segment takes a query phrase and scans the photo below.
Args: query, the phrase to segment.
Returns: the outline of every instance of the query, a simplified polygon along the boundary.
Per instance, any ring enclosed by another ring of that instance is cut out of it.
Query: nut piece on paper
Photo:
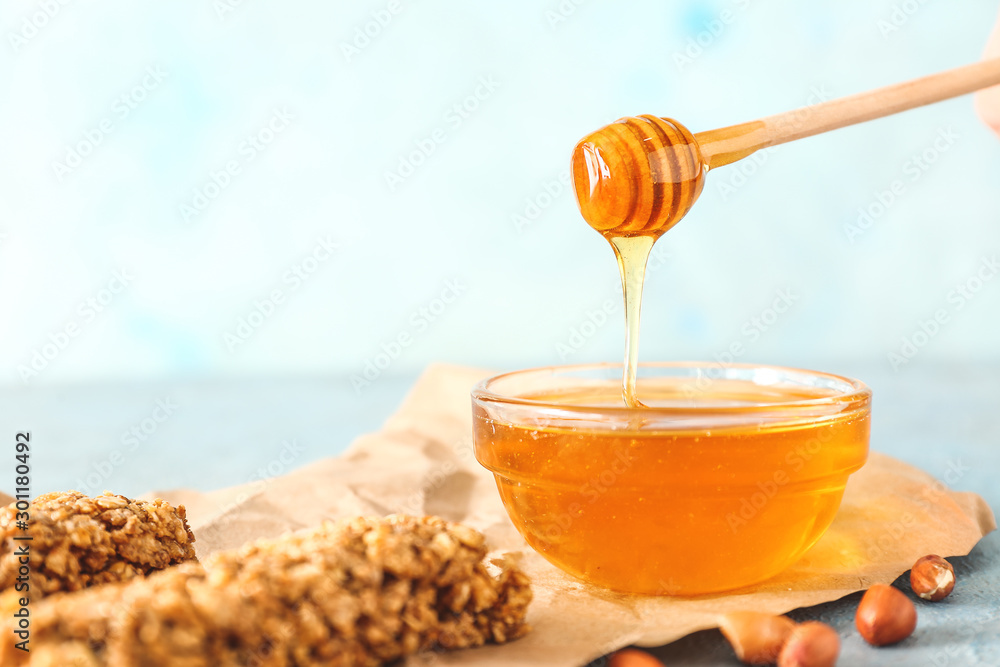
[[[470,528],[431,517],[392,516],[384,519],[350,519],[213,554],[202,563],[187,563],[126,584],[109,585],[44,600],[33,611],[32,650],[29,655],[4,645],[0,650],[3,665],[85,665],[89,667],[139,665],[146,667],[241,667],[249,664],[306,665],[380,665],[423,651],[471,647],[510,641],[529,632],[524,618],[532,595],[527,577],[516,566],[501,562],[499,574],[491,575],[483,561],[487,552],[483,535]]]
[[[145,501],[108,493],[92,498],[76,491],[41,494],[28,506],[27,534],[32,541],[20,543],[12,538],[26,532],[18,526],[18,510],[14,503],[0,509],[0,592],[12,588],[17,580],[19,563],[15,544],[30,544],[31,570],[30,578],[31,594],[36,598],[62,591],[69,592],[104,583],[125,581],[195,558],[194,537],[188,525],[184,506],[174,507],[163,500]]]

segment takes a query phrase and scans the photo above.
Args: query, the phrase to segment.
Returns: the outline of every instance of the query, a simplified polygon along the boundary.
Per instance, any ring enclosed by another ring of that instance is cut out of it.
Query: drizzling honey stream
[[[700,194],[709,165],[703,158],[697,141],[687,129],[674,121],[653,116],[642,116],[622,119],[584,138],[574,150],[572,166],[576,197],[585,220],[608,240],[614,249],[621,276],[625,303],[626,339],[623,379],[623,399],[628,407],[643,407],[637,394],[638,341],[642,291],[647,260],[655,241],[686,214]]]
[[[701,194],[707,171],[740,160],[763,148],[781,144],[966,94],[1000,83],[1000,57],[926,77],[725,128],[693,134],[675,120],[648,115],[623,118],[587,136],[576,146],[572,160],[573,180],[579,207],[588,224],[605,236],[615,249],[622,276],[626,307],[627,333],[623,394],[627,406],[641,407],[635,389],[640,304],[644,271],[648,255],[657,238],[680,221]]]
[[[629,593],[660,595],[697,595],[725,591],[763,581],[790,566],[820,538],[837,513],[849,475],[862,467],[868,454],[871,391],[858,381],[793,369],[737,364],[718,372],[718,364],[661,363],[644,366],[641,400],[636,390],[640,304],[647,258],[657,239],[682,219],[701,194],[708,171],[744,158],[759,150],[1000,84],[1000,58],[932,76],[725,128],[693,134],[674,120],[649,116],[624,118],[588,136],[576,146],[572,161],[574,187],[583,218],[614,247],[622,278],[628,331],[622,389],[599,378],[600,366],[572,366],[504,374],[479,385],[473,394],[476,459],[494,474],[501,499],[518,531],[536,551],[565,571],[592,584]]]

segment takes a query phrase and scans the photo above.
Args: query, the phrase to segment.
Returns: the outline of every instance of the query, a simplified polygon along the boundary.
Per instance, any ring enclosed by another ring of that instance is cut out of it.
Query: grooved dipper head
[[[587,136],[577,144],[572,157],[573,182],[579,207],[588,224],[606,236],[660,235],[680,221],[701,193],[707,168],[696,139],[689,130],[674,120],[646,115],[623,118]]]

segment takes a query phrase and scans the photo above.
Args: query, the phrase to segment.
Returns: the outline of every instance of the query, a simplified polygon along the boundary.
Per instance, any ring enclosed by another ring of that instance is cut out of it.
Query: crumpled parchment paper
[[[624,645],[662,645],[698,630],[714,627],[724,611],[746,609],[779,613],[840,598],[878,582],[891,583],[919,557],[932,552],[946,557],[967,554],[982,536],[997,527],[991,510],[979,495],[951,491],[924,472],[895,459],[873,452],[864,468],[850,478],[839,514],[825,536],[795,565],[770,581],[735,592],[694,598],[638,597],[606,591],[570,578],[530,549],[509,522],[490,473],[479,466],[472,451],[470,388],[490,372],[436,364],[422,375],[401,407],[380,432],[359,437],[342,456],[316,462],[282,477],[207,493],[179,490],[149,494],[187,506],[199,556],[315,524],[326,518],[392,513],[435,514],[483,530],[495,551],[517,554],[536,591],[528,619],[534,629],[529,636],[507,645],[411,658],[409,664],[578,666]]]

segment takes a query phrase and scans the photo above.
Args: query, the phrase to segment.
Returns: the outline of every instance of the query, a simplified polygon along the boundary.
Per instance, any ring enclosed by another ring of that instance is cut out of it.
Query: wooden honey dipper
[[[739,160],[765,148],[908,110],[1000,84],[1000,57],[902,83],[720,129],[693,134],[676,120],[648,115],[623,118],[585,137],[575,148],[572,160],[573,180],[578,203],[586,222],[606,236],[659,236],[680,221],[700,195],[707,171]]]

